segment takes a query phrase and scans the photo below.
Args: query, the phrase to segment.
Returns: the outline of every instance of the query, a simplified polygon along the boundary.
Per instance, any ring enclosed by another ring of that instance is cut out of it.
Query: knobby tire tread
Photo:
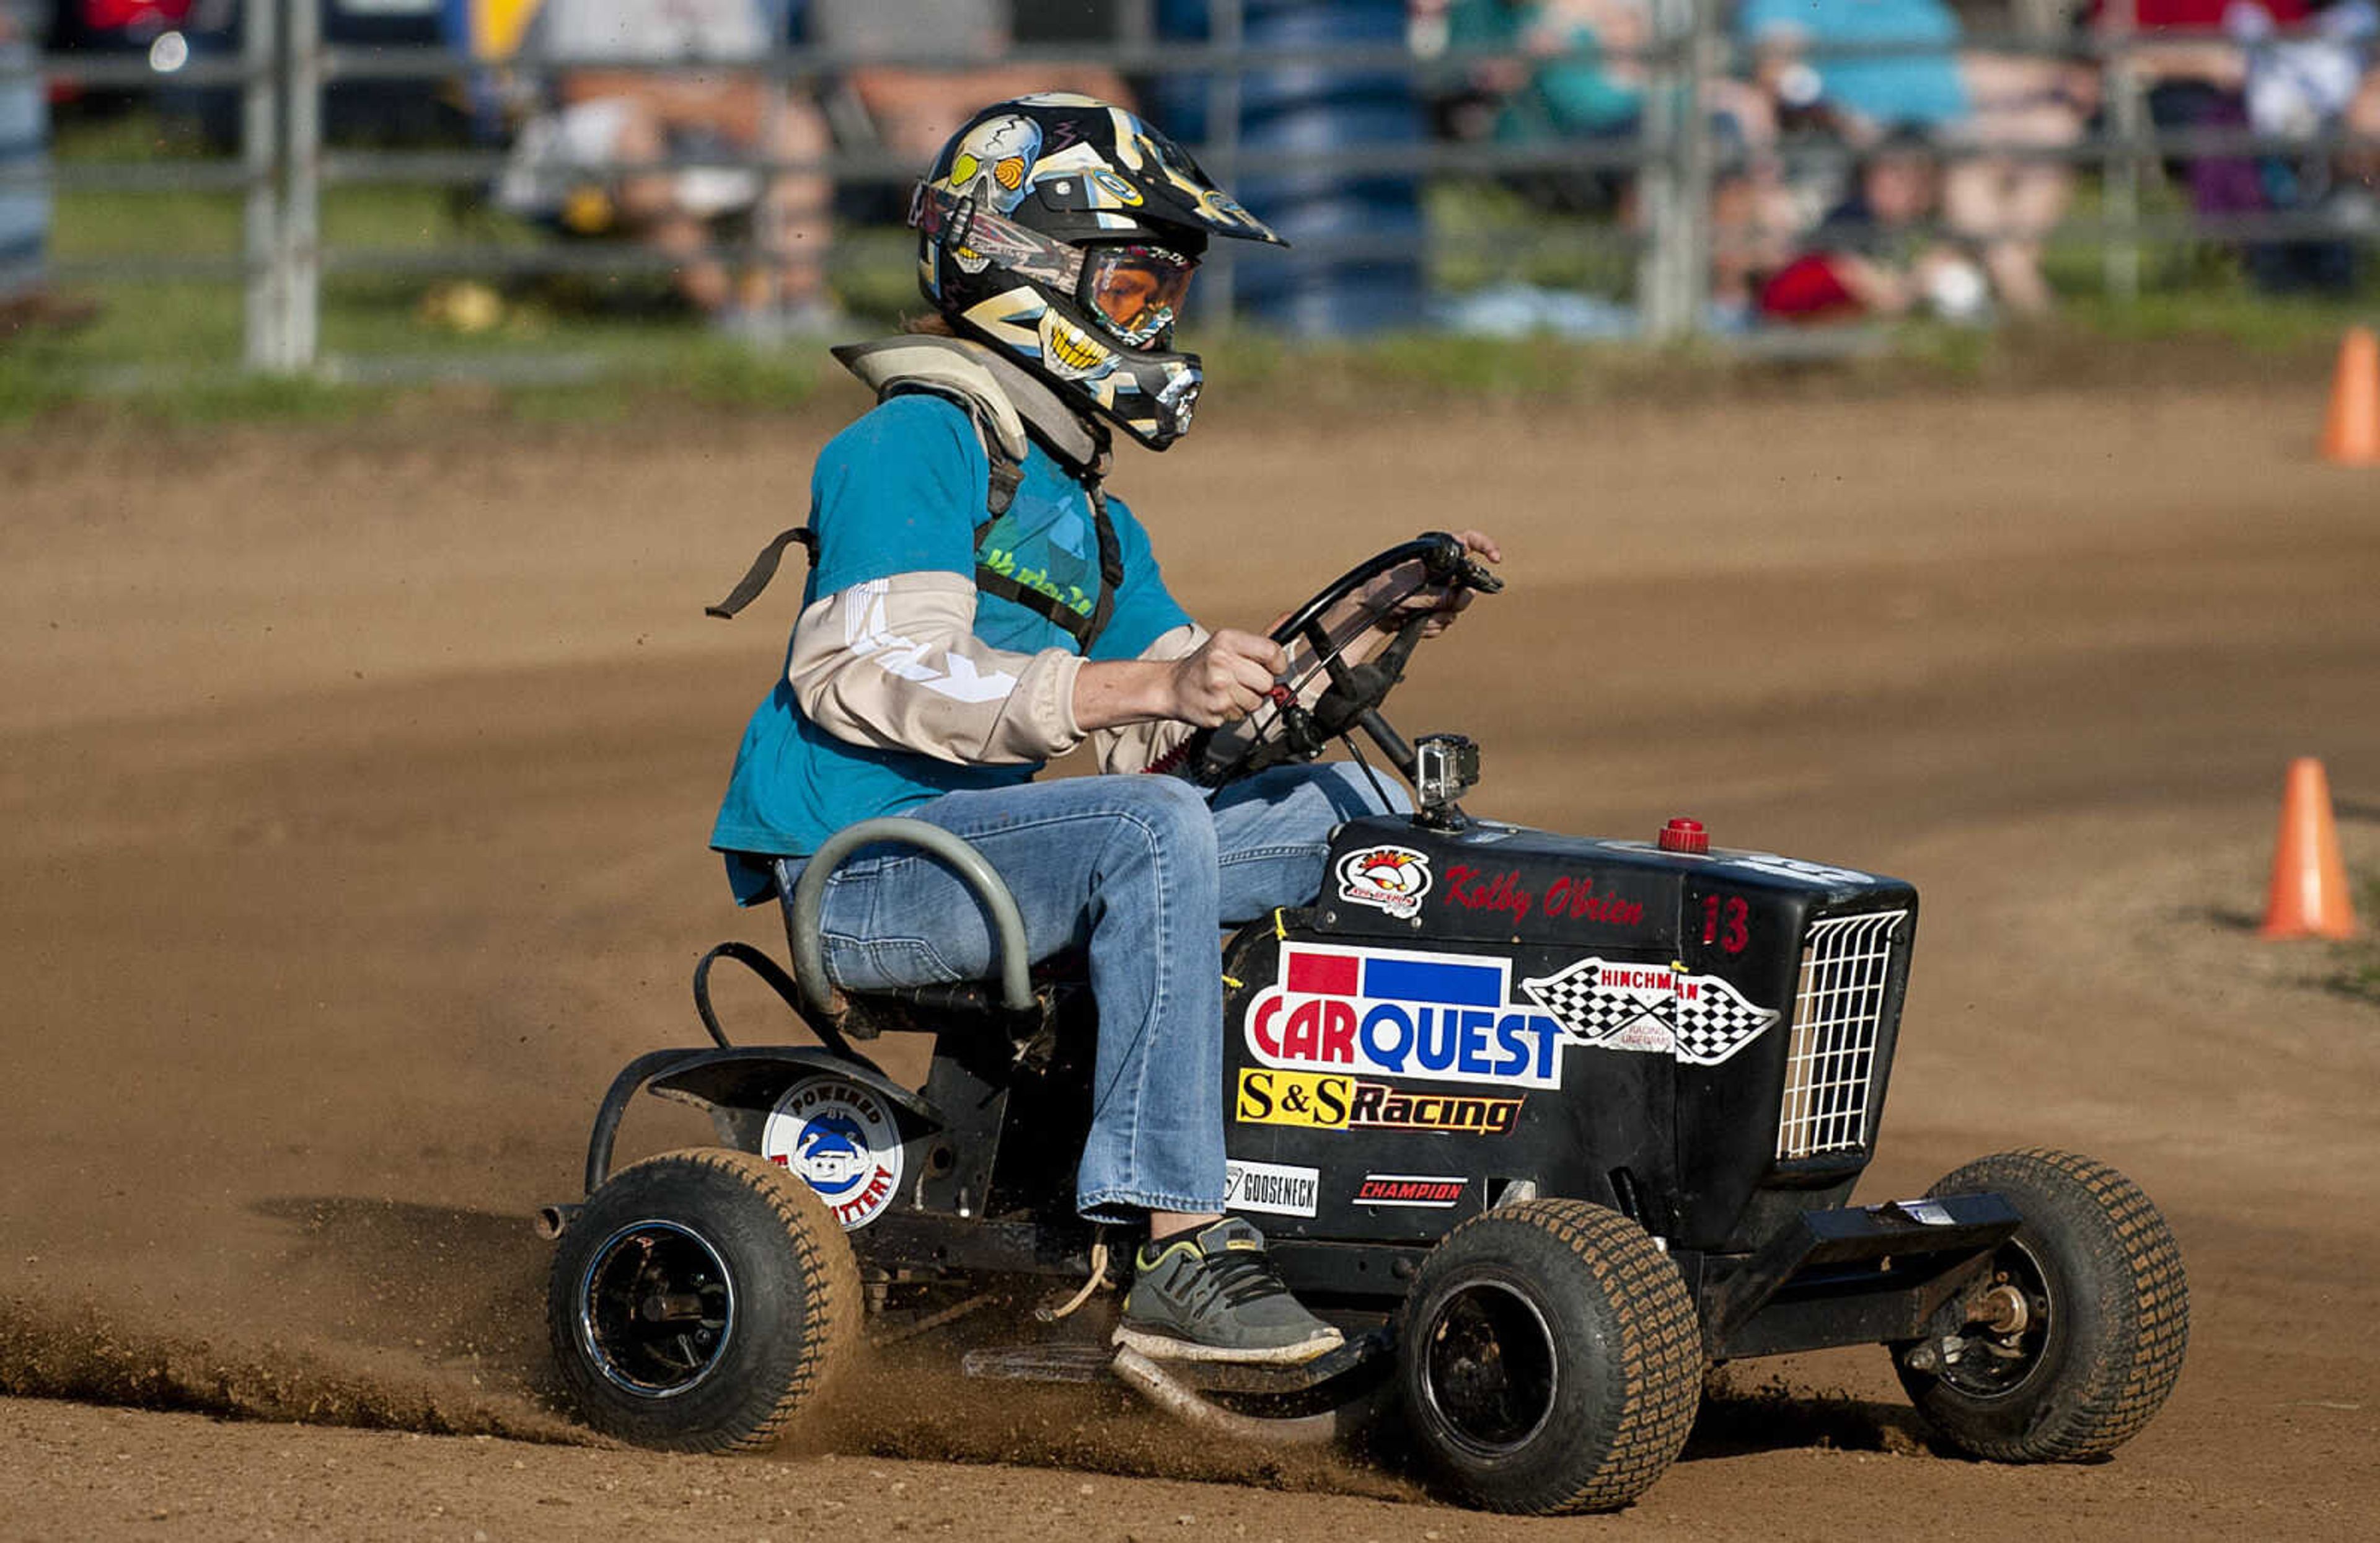
[[[1498,1509],[1544,1515],[1616,1509],[1637,1498],[1654,1484],[1682,1450],[1697,1412],[1704,1365],[1700,1318],[1677,1266],[1637,1223],[1609,1209],[1572,1198],[1541,1198],[1502,1207],[1469,1220],[1450,1233],[1448,1241],[1468,1229],[1497,1221],[1532,1224],[1568,1248],[1589,1270],[1597,1290],[1615,1313],[1619,1325],[1616,1373],[1624,1396],[1604,1461],[1565,1492],[1541,1501],[1515,1507],[1498,1496],[1473,1497]]]
[[[734,1148],[700,1147],[657,1154],[621,1170],[613,1182],[638,1171],[673,1166],[714,1170],[763,1201],[775,1215],[791,1243],[805,1294],[802,1336],[789,1378],[756,1427],[730,1442],[658,1440],[653,1445],[722,1454],[762,1451],[781,1441],[796,1417],[814,1403],[858,1350],[866,1303],[856,1257],[839,1224],[804,1181],[758,1154]]]
[[[2115,1279],[2131,1281],[2132,1308],[2117,1316],[2137,1321],[2129,1335],[2120,1321],[2089,1373],[2097,1390],[2069,1410],[2057,1429],[2007,1440],[1962,1432],[1959,1440],[1983,1457],[2006,1462],[2071,1462],[2107,1454],[2138,1433],[2160,1409],[2180,1375],[2188,1343],[2188,1286],[2179,1245],[2155,1205],[2140,1187],[2112,1167],[2076,1153],[2031,1147],[1978,1159],[1945,1176],[1929,1192],[1937,1195],[1987,1191],[2033,1179],[2033,1169],[2045,1168],[2080,1186],[2100,1207],[2112,1235],[2093,1239],[2092,1252]]]

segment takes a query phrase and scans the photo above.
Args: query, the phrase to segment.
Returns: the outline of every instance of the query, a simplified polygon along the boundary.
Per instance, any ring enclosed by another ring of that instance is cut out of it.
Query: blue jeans
[[[1077,1209],[1092,1221],[1127,1221],[1142,1210],[1219,1211],[1223,1202],[1221,928],[1316,899],[1331,830],[1344,820],[1382,811],[1379,796],[1353,764],[1277,767],[1209,796],[1171,775],[1102,775],[945,795],[903,812],[961,834],[980,850],[1015,894],[1034,961],[1086,945],[1099,1020],[1089,1131],[1077,1172]],[[844,990],[860,991],[985,978],[993,971],[993,940],[986,915],[963,882],[931,858],[902,846],[864,847],[830,880],[821,913],[828,974]],[[780,893],[790,893],[798,859],[779,864]]]

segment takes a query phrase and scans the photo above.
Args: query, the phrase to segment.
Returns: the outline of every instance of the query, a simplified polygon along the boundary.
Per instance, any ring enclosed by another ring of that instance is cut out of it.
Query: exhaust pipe
[[[551,1242],[558,1240],[577,1216],[582,1208],[577,1204],[552,1204],[541,1208],[536,1212],[533,1223],[534,1232],[542,1240]]]

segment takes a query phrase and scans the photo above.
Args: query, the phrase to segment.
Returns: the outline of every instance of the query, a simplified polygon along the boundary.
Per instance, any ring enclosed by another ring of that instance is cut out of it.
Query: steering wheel
[[[1410,784],[1415,772],[1414,750],[1379,711],[1430,622],[1444,614],[1442,604],[1408,604],[1431,591],[1450,597],[1466,589],[1488,594],[1502,590],[1502,581],[1475,561],[1457,536],[1431,532],[1378,553],[1325,587],[1271,631],[1271,639],[1290,650],[1289,665],[1263,704],[1240,723],[1197,731],[1170,759],[1166,768],[1202,786],[1217,787],[1280,764],[1313,760],[1333,739],[1347,738],[1358,728]],[[1387,632],[1390,641],[1355,663],[1345,657],[1356,644]]]

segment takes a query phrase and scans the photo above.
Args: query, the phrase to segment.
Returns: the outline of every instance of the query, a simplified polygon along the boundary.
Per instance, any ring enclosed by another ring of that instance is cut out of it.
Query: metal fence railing
[[[501,144],[427,150],[326,146],[324,91],[346,81],[470,81],[499,67],[529,86],[577,66],[621,69],[617,60],[514,59],[498,67],[443,47],[353,48],[325,43],[316,0],[248,0],[236,57],[190,57],[170,83],[239,93],[237,152],[212,160],[70,162],[0,177],[48,176],[59,194],[205,188],[242,200],[237,253],[161,252],[79,259],[63,265],[73,277],[106,281],[161,274],[237,281],[243,288],[243,361],[253,371],[299,374],[320,366],[325,274],[439,275],[653,272],[677,261],[630,240],[506,243],[455,237],[407,249],[325,240],[321,212],[326,188],[395,183],[466,190],[491,185],[506,162]],[[1629,260],[1638,333],[1653,340],[1686,336],[1701,327],[1714,250],[1713,188],[1742,169],[1742,152],[1713,134],[1707,84],[1744,64],[1711,0],[1650,0],[1651,37],[1640,49],[1602,53],[1643,68],[1645,112],[1625,138],[1517,143],[1432,140],[1281,149],[1245,142],[1240,129],[1250,79],[1366,75],[1406,80],[1415,95],[1470,65],[1514,56],[1488,51],[1418,52],[1407,43],[1264,46],[1248,43],[1242,0],[1212,0],[1204,41],[1156,40],[1140,27],[1100,47],[1019,47],[1002,61],[1007,67],[1100,65],[1153,88],[1169,81],[1203,102],[1208,131],[1194,149],[1219,180],[1390,177],[1432,184],[1603,169],[1633,184],[1633,220],[1559,225],[1546,242],[1602,242]],[[1999,155],[2066,163],[2098,178],[2098,213],[2060,225],[2059,240],[2097,246],[2104,290],[2120,300],[2141,292],[2144,249],[2179,241],[2328,239],[2372,243],[2373,232],[2320,211],[2271,211],[2213,216],[2153,210],[2145,195],[2164,162],[2206,155],[2310,157],[2380,148],[2327,128],[2284,136],[2234,128],[2157,129],[2131,62],[2140,51],[2191,40],[2137,33],[2119,19],[2088,35],[1969,37],[1960,48],[2082,58],[2100,69],[2107,104],[2090,131],[2062,144],[1946,143],[1943,156]],[[1347,264],[1512,256],[1508,234],[1464,235],[1427,226],[1402,232],[1340,231],[1300,242],[1296,261]],[[821,47],[784,47],[759,60],[686,61],[642,67],[676,74],[727,69],[765,76],[783,92],[819,93],[856,64],[965,70],[981,60],[933,49],[862,60]],[[823,174],[840,186],[904,188],[920,168],[880,147],[847,142],[820,161],[737,160],[766,176]],[[52,79],[89,88],[148,91],[162,79],[143,61],[51,54],[39,66]],[[1227,242],[1213,254],[1201,286],[1209,313],[1228,308],[1237,284]],[[1812,50],[1819,60],[1943,54],[1943,43]],[[1777,152],[1789,159],[1847,155],[1839,144],[1786,140]],[[718,249],[728,257],[768,261],[764,236]],[[700,164],[684,158],[614,173]]]

